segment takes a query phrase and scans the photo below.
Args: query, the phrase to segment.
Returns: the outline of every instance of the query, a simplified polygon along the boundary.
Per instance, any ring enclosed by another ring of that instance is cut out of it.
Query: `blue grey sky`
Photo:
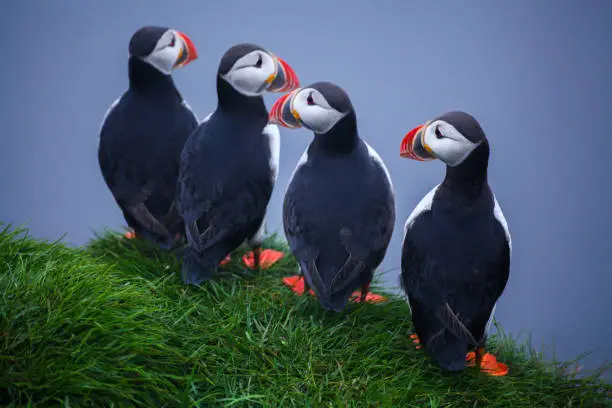
[[[612,188],[610,183],[612,146],[612,55],[610,51],[612,1],[519,0],[504,2],[476,1],[357,1],[255,2],[243,0],[174,2],[153,0],[83,2],[76,0],[23,0],[4,3],[0,23],[6,46],[0,84],[0,220],[28,226],[34,236],[55,239],[67,232],[66,242],[83,245],[96,229],[121,227],[123,220],[101,178],[96,155],[100,122],[108,106],[127,88],[127,44],[133,32],[142,25],[167,25],[189,34],[198,49],[201,59],[174,73],[178,87],[200,118],[216,107],[215,74],[220,57],[227,48],[238,42],[255,42],[278,54],[295,68],[303,85],[322,80],[335,82],[349,93],[357,112],[360,135],[378,150],[389,168],[396,188],[398,222],[384,265],[388,285],[397,285],[403,224],[413,207],[445,174],[441,162],[421,163],[399,158],[399,143],[409,129],[445,111],[457,109],[471,112],[481,123],[492,145],[489,181],[507,217],[514,240],[510,282],[499,304],[497,318],[509,332],[531,331],[535,346],[554,343],[559,358],[571,358],[592,349],[586,365],[591,368],[612,357],[612,269],[610,262],[612,235]],[[282,130],[280,177],[269,208],[269,230],[281,229],[281,202],[294,165],[312,137],[307,130]],[[269,107],[276,96],[265,96]]]

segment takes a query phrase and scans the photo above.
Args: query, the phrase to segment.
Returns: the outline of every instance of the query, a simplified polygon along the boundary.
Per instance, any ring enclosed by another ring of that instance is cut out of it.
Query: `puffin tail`
[[[345,297],[343,293],[337,293],[333,295],[326,297],[319,297],[319,301],[322,307],[328,310],[333,311],[337,313],[342,312],[348,304],[349,298],[348,293]]]
[[[432,336],[430,343],[425,348],[435,362],[443,369],[450,372],[458,372],[464,370],[466,366],[466,354],[468,350],[468,346],[466,342],[459,338],[449,331],[443,328],[436,336],[435,340]]]
[[[171,238],[167,238],[161,237],[150,232],[145,230],[136,230],[136,235],[144,238],[151,242],[161,249],[166,251],[175,249],[180,243],[180,236],[176,236]]]
[[[436,316],[442,323],[446,329],[465,342],[475,347],[480,346],[482,342],[477,340],[471,332],[459,318],[447,302],[443,307],[437,311]]]
[[[326,309],[337,312],[341,312],[346,306],[348,304],[350,292],[346,291],[332,292],[332,282],[326,282],[323,277],[331,275],[331,273],[326,274],[320,272],[314,260],[307,263],[300,263],[300,267],[303,273],[306,284],[315,292],[321,306]]]
[[[184,283],[190,285],[198,285],[205,281],[210,280],[217,269],[218,262],[212,262],[202,255],[204,254],[197,253],[193,248],[189,247],[184,250],[183,255],[181,274],[181,278]]]

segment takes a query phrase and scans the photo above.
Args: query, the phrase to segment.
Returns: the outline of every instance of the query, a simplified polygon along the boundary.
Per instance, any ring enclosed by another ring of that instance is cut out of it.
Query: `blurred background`
[[[612,269],[610,265],[612,245],[612,162],[612,55],[610,51],[612,2],[555,0],[499,2],[477,1],[312,1],[304,2],[227,0],[222,2],[175,2],[148,0],[89,2],[73,0],[38,1],[24,0],[3,3],[0,28],[5,44],[0,89],[0,221],[27,226],[35,237],[55,239],[66,233],[66,242],[80,246],[92,237],[92,231],[107,228],[119,229],[124,221],[101,177],[97,160],[98,131],[106,109],[127,87],[127,52],[130,35],[142,25],[165,25],[185,32],[196,44],[201,59],[173,74],[178,88],[201,119],[216,107],[215,76],[220,56],[232,45],[241,41],[260,44],[288,61],[297,72],[303,85],[322,80],[335,82],[348,92],[357,111],[360,134],[382,155],[393,177],[397,199],[397,226],[383,267],[385,285],[397,289],[404,220],[425,193],[443,178],[445,169],[441,162],[421,163],[399,158],[399,142],[409,129],[447,110],[466,110],[480,121],[491,143],[489,181],[507,218],[514,241],[510,282],[497,308],[497,319],[511,334],[531,333],[534,347],[553,344],[558,358],[571,359],[586,351],[585,368],[595,368],[612,356]],[[269,209],[268,232],[281,231],[281,201],[293,168],[312,137],[311,132],[282,130],[280,175]],[[267,94],[266,101],[269,108],[277,95]]]

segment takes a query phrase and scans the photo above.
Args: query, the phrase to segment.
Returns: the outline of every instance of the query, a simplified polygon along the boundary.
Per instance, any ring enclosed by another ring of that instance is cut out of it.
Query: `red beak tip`
[[[424,125],[420,125],[410,130],[407,134],[406,134],[402,140],[400,147],[400,156],[404,158],[416,158],[413,153],[412,149],[412,145],[415,137],[418,131],[422,129]]]
[[[278,91],[286,92],[294,90],[299,87],[299,80],[296,73],[290,65],[280,57],[277,57],[280,64],[285,72],[286,76],[286,83],[283,89]]]
[[[188,63],[198,59],[199,56],[196,48],[195,45],[191,39],[185,34],[181,32],[177,32],[185,44],[186,48],[187,48],[188,58],[185,65]]]
[[[402,140],[401,144],[400,145],[400,156],[405,158],[409,156],[409,144],[410,146],[409,139],[409,135],[406,135]]]

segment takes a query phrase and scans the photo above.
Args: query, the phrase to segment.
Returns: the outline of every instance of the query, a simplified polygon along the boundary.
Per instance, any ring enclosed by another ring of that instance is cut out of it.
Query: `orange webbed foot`
[[[295,293],[301,296],[304,294],[304,280],[302,276],[298,275],[283,278],[283,283],[291,289]],[[376,303],[387,301],[386,297],[372,293],[373,292],[368,292],[365,298],[365,302]],[[361,291],[356,291],[350,296],[350,301],[357,303],[361,302],[362,296]],[[311,288],[308,293],[313,296],[317,296]]]
[[[387,301],[387,298],[383,296],[369,292],[365,295],[364,301],[370,303],[379,303]],[[356,303],[360,303],[362,298],[362,292],[358,291],[355,291],[351,296],[351,301],[355,302]]]
[[[282,252],[270,249],[260,250],[259,257],[259,267],[262,269],[267,269],[270,267],[284,256],[284,253]],[[251,269],[255,269],[257,265],[255,263],[255,255],[252,250],[244,255],[242,259],[244,264]]]
[[[230,262],[231,262],[231,255],[229,254],[218,264],[221,266],[225,265]]]
[[[291,289],[295,293],[300,296],[304,295],[304,281],[301,275],[295,275],[293,276],[283,278],[283,283]],[[315,294],[311,288],[309,294],[314,296]]]
[[[508,374],[509,370],[507,365],[497,360],[496,356],[490,353],[484,353],[482,356],[480,366],[480,371],[492,376],[504,376]],[[476,365],[476,352],[469,352],[466,356],[466,365],[471,367]]]
[[[137,236],[135,232],[133,231],[129,231],[125,233],[124,236],[125,239],[135,239]]]
[[[419,349],[423,348],[422,347],[420,343],[420,340],[417,334],[411,334],[410,337],[412,341],[415,345],[415,349],[419,350]]]
[[[356,303],[366,302],[371,303],[379,303],[388,300],[384,297],[370,292],[370,284],[368,283],[361,287],[360,291],[356,291],[351,294],[349,300]]]

